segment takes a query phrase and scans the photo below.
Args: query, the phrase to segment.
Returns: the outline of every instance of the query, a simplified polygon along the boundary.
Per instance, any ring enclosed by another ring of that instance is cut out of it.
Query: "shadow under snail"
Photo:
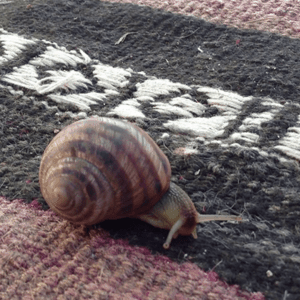
[[[40,165],[39,178],[42,195],[51,209],[63,218],[77,224],[92,225],[110,219],[110,220],[128,217],[133,218],[138,218],[156,227],[169,230],[169,233],[163,247],[168,250],[172,239],[180,235],[191,235],[197,239],[196,223],[218,220],[228,220],[241,221],[241,217],[230,215],[200,215],[188,195],[179,187],[170,181],[171,175],[171,168],[168,159],[148,134],[138,127],[128,122],[110,118],[90,118],[78,121],[66,127],[56,135],[44,151]]]

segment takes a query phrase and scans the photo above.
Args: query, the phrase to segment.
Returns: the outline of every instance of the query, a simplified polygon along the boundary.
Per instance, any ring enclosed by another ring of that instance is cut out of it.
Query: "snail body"
[[[65,219],[77,224],[93,225],[109,219],[118,219],[128,217],[141,219],[156,227],[170,230],[164,248],[168,249],[172,239],[179,235],[193,235],[196,239],[196,223],[214,220],[241,220],[235,216],[201,215],[197,212],[193,203],[186,193],[174,183],[170,183],[171,169],[168,159],[153,140],[140,128],[130,123],[115,119],[107,118],[91,118],[76,122],[66,127],[56,135],[44,151],[40,165],[39,178],[42,195],[52,210]]]

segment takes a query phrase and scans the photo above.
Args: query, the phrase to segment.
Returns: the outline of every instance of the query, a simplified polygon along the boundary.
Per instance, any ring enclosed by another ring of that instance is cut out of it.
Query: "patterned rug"
[[[283,299],[300,299],[300,186],[300,143],[300,87],[300,40],[299,0],[281,1],[169,1],[65,1],[49,0],[31,1],[0,1],[0,134],[1,138],[0,167],[0,299]],[[200,213],[243,215],[243,222],[211,222],[198,225],[198,239],[179,237],[173,241],[169,250],[163,250],[163,244],[168,232],[134,219],[122,219],[88,227],[70,224],[50,211],[40,192],[38,178],[39,164],[45,147],[62,128],[76,120],[96,115],[129,120],[148,132],[168,157],[172,168],[172,180],[188,193]]]

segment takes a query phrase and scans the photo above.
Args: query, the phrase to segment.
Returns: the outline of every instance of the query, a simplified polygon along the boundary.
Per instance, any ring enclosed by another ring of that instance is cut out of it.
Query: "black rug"
[[[148,132],[169,158],[172,168],[173,180],[190,195],[199,212],[211,214],[220,213],[243,214],[245,221],[240,224],[213,222],[198,226],[198,239],[181,237],[173,241],[170,250],[166,251],[161,248],[167,232],[135,220],[108,221],[101,225],[115,238],[127,238],[131,244],[144,246],[180,262],[190,260],[205,270],[214,269],[228,284],[237,284],[246,290],[263,292],[267,299],[300,299],[300,184],[300,143],[300,87],[300,40],[254,31],[244,31],[211,24],[199,19],[128,4],[117,4],[95,1],[43,1],[30,6],[21,1],[0,6],[0,110],[1,127],[0,178],[1,195],[12,200],[20,198],[30,202],[36,198],[47,209],[39,190],[38,172],[41,155],[57,130],[81,118],[96,115],[129,119]]]

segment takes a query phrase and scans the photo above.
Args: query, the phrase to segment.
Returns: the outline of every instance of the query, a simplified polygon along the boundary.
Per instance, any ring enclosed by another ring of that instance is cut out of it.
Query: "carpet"
[[[0,299],[293,299],[300,299],[299,265],[300,261],[299,143],[300,119],[299,1],[184,1],[42,1],[18,1],[0,1],[0,141],[1,145],[0,160]],[[149,133],[169,159],[172,167],[172,180],[188,193],[200,213],[243,215],[243,223],[214,222],[198,225],[198,240],[188,237],[179,237],[173,241],[169,250],[163,250],[163,245],[167,232],[135,219],[108,221],[89,227],[70,224],[50,211],[39,190],[38,173],[40,160],[46,146],[62,128],[76,120],[96,115],[125,119],[135,123]]]

